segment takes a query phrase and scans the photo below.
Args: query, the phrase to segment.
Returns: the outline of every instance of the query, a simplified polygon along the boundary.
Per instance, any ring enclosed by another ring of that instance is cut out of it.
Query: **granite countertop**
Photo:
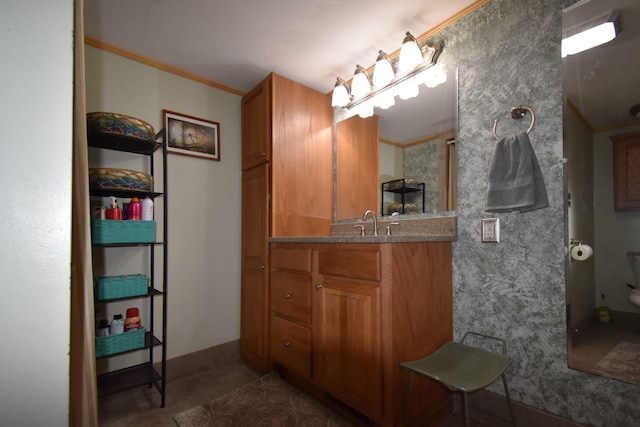
[[[373,235],[373,221],[350,221],[332,224],[331,236],[270,237],[269,242],[347,243],[385,243],[408,242],[449,241],[455,241],[457,237],[457,218],[452,216],[434,217],[411,219],[378,220],[378,236]],[[391,235],[386,235],[387,226],[392,222],[400,223],[391,227]],[[360,235],[361,225],[365,227],[365,236]]]
[[[336,235],[332,236],[313,236],[291,237],[273,237],[269,238],[269,242],[296,242],[319,243],[386,243],[409,242],[442,241],[452,241],[456,239],[449,236],[425,235],[394,235],[388,236],[384,235],[374,236],[376,235],[358,236],[341,236]]]

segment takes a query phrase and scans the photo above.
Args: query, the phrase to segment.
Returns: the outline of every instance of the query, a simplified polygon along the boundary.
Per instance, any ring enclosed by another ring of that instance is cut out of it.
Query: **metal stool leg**
[[[469,411],[468,406],[467,393],[462,391],[461,396],[462,394],[463,411],[465,427],[469,427]]]
[[[413,385],[414,373],[412,370],[410,373],[410,375],[407,399],[405,403],[404,414],[404,421],[403,425],[406,427],[408,426],[409,406],[411,401],[412,389]]]
[[[503,384],[505,390],[505,394],[510,414],[512,423],[514,426],[516,425],[510,397],[509,391],[505,376],[503,373],[501,376]]]

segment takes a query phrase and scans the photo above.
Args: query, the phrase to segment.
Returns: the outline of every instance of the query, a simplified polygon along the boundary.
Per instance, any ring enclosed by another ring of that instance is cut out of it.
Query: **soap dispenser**
[[[111,203],[110,207],[106,211],[106,218],[112,220],[122,220],[123,218],[122,213],[122,209],[118,207],[117,201],[115,197],[111,196]]]

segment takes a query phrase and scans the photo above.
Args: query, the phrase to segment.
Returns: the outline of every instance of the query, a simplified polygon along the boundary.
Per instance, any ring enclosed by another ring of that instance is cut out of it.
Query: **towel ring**
[[[529,112],[531,116],[531,124],[526,132],[528,135],[533,128],[535,123],[535,114],[533,110],[529,107],[525,106],[520,106],[511,108],[511,118],[518,120],[522,118]],[[493,128],[493,136],[497,141],[499,139],[496,132],[498,121],[499,120],[495,118]]]

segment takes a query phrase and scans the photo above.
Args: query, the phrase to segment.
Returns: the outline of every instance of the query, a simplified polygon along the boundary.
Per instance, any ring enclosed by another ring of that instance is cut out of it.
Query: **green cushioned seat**
[[[441,383],[454,392],[462,393],[463,407],[465,426],[469,425],[467,394],[476,391],[483,389],[494,382],[499,378],[502,378],[512,422],[515,425],[508,388],[504,373],[511,363],[511,359],[506,354],[506,342],[502,339],[488,335],[472,332],[467,332],[459,343],[450,341],[428,356],[417,360],[400,363],[401,368],[411,373],[410,377],[408,398],[405,408],[405,426],[408,413],[408,405],[410,404],[414,373],[425,376]],[[465,339],[470,335],[483,339],[496,340],[502,343],[502,354],[473,346],[464,343]]]

